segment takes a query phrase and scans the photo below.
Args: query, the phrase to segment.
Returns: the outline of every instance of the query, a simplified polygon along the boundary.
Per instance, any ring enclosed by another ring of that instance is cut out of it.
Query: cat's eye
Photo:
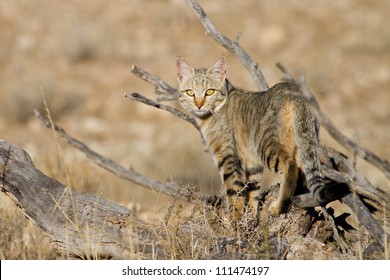
[[[187,95],[191,97],[195,96],[195,92],[192,90],[187,90],[185,91]]]
[[[215,92],[215,90],[213,89],[207,89],[205,93],[207,96],[210,96],[214,94]]]

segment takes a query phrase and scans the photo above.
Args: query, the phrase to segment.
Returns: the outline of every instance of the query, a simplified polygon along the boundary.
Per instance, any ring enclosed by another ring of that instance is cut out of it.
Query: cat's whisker
[[[220,118],[221,114],[220,116],[220,113],[215,111],[215,110],[210,109],[210,111],[209,111],[214,117],[219,118]]]
[[[182,111],[186,116],[193,117],[191,108],[183,108],[183,111]]]
[[[186,108],[185,110],[184,108],[184,112],[183,110],[184,114],[186,114],[188,116],[192,115],[191,114],[191,109],[190,108]]]

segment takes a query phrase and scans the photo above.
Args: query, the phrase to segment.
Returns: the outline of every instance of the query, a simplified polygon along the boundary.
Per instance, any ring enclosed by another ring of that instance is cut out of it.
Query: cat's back
[[[273,86],[268,90],[266,91],[270,94],[287,94],[300,91],[300,87],[296,83],[288,82],[281,82],[279,83],[278,83]]]
[[[232,86],[228,93],[228,103],[235,103],[233,102],[242,103],[246,103],[254,105],[260,103],[268,105],[267,102],[281,102],[285,101],[288,102],[292,100],[300,99],[296,93],[300,91],[299,85],[289,82],[281,82],[276,84],[269,89],[265,91],[260,92],[244,90],[245,89],[234,87]]]
[[[279,131],[278,135],[282,138],[282,132],[286,130],[291,131],[291,128],[294,124],[295,116],[299,115],[304,119],[306,118],[308,111],[303,99],[298,97],[296,93],[300,90],[298,85],[286,81],[276,84],[266,91],[259,92],[249,91],[231,86],[228,92],[228,98],[226,103],[215,116],[202,123],[202,127],[204,131],[215,132],[218,134],[238,132],[239,135],[243,135],[244,138],[257,131],[257,134],[261,134],[266,130]]]
[[[296,142],[296,131],[300,133],[305,129],[301,129],[295,130],[298,121],[302,123],[302,127],[309,129],[313,126],[314,121],[310,114],[310,110],[304,100],[297,95],[300,89],[298,85],[287,82],[283,82],[275,85],[266,91],[260,92],[252,92],[239,89],[234,89],[229,92],[230,96],[226,109],[224,127],[230,127],[235,139],[240,139],[239,143],[243,143],[243,147],[249,145],[255,147],[261,145],[265,145],[263,139],[271,139],[272,145],[280,143],[289,150],[293,150]]]
[[[246,119],[257,119],[258,122],[261,118],[269,119],[266,117],[272,115],[273,118],[280,117],[280,114],[287,113],[287,111],[300,111],[305,105],[303,100],[295,94],[300,90],[298,85],[288,82],[282,82],[276,84],[266,91],[259,92],[249,91],[239,88],[232,88],[228,94],[229,97],[227,102],[226,113],[236,118],[240,116]]]

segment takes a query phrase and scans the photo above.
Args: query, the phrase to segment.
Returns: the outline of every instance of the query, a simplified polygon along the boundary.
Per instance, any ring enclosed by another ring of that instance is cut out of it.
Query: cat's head
[[[176,63],[178,80],[179,82],[179,101],[184,109],[189,111],[199,118],[205,118],[217,112],[225,103],[227,99],[226,80],[225,82],[226,74],[226,70],[227,66],[225,57],[221,55],[208,69],[200,68],[202,69],[195,69],[191,66],[182,58],[178,56]]]

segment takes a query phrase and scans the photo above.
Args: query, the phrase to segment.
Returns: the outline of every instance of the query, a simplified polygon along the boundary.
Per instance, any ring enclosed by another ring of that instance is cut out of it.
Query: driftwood
[[[29,156],[22,149],[0,140],[0,190],[10,195],[26,216],[48,236],[59,252],[81,258],[129,258],[133,257],[162,258],[167,257],[167,252],[161,245],[162,235],[156,233],[158,225],[151,225],[138,219],[127,209],[99,197],[77,193],[53,179],[47,177],[35,168]],[[389,194],[371,184],[344,155],[324,145],[320,150],[322,169],[329,182],[328,187],[334,192],[329,201],[340,200],[349,206],[377,244],[383,249],[387,246],[388,237],[379,221],[372,216],[372,209],[387,216],[390,211]],[[45,126],[53,130],[71,145],[82,152],[99,166],[106,169],[121,178],[196,205],[202,204],[208,207],[222,206],[224,199],[218,196],[205,196],[192,189],[173,182],[164,183],[142,175],[134,170],[129,170],[92,150],[87,145],[72,137],[62,128],[36,111],[35,115]],[[287,79],[300,85],[302,95],[311,106],[322,127],[328,131],[338,142],[358,156],[380,169],[390,179],[390,167],[389,162],[354,143],[339,131],[321,109],[306,83],[304,74],[297,80],[292,77],[282,65],[278,64]],[[298,224],[288,230],[285,237],[291,236],[291,240],[296,240],[297,236],[305,236],[307,244],[314,244],[317,239],[308,239],[313,227],[312,217],[304,210],[318,205],[308,192],[294,197],[292,209],[288,214],[277,218],[266,217],[261,219],[270,225],[270,242],[279,235],[282,230],[274,224]],[[258,66],[238,43],[239,34],[235,40],[231,40],[219,32],[196,1],[186,0],[209,35],[228,50],[235,54],[252,76],[260,90],[266,90],[268,86]],[[199,131],[199,126],[194,119],[171,106],[160,102],[177,100],[177,89],[139,67],[133,66],[132,73],[155,86],[155,92],[158,96],[157,101],[149,99],[138,93],[125,93],[126,97],[153,107],[164,110],[190,123]],[[277,250],[269,257],[276,258],[295,258],[297,253],[282,246],[283,241],[276,246]],[[218,241],[215,257],[219,254],[222,259],[228,257],[222,252],[228,244],[238,244],[235,239],[223,238]],[[322,212],[332,226],[335,238],[341,243],[334,220],[323,207]],[[262,198],[265,205],[273,195],[272,191]],[[181,230],[188,232],[184,225]],[[261,233],[259,239],[265,237]],[[243,258],[251,258],[247,254]],[[345,247],[342,251],[347,254]]]

